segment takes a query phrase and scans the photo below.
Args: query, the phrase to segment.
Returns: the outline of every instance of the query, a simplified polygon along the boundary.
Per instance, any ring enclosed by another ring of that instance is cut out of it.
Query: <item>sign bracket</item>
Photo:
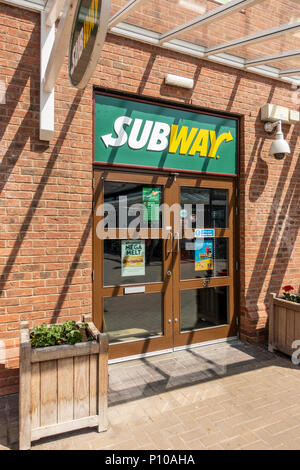
[[[77,1],[67,0],[53,0],[45,10],[41,12],[41,56],[40,61],[41,65],[40,76],[40,125],[39,134],[40,140],[51,141],[54,135],[54,89],[56,80],[64,60],[67,50],[73,20],[77,5]],[[59,21],[56,33],[55,23],[58,18]]]
[[[50,141],[53,137],[54,133],[54,88],[46,93],[44,90],[44,78],[49,59],[55,39],[55,26],[54,22],[51,26],[47,25],[45,20],[46,16],[46,11],[41,11],[41,26],[40,49],[41,53],[40,62],[40,121],[39,136],[40,140]]]
[[[89,4],[82,0],[48,0],[46,8],[41,14],[41,47],[40,94],[40,125],[39,134],[40,140],[51,141],[54,135],[54,90],[56,81],[70,45],[69,62],[69,76],[72,86],[81,89],[85,88],[91,75],[96,67],[105,40],[110,12],[111,0],[100,2],[93,0],[89,0]]]

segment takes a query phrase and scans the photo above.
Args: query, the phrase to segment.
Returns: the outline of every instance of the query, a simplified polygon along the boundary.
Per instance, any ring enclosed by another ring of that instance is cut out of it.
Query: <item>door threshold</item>
[[[161,350],[145,353],[129,356],[112,359],[108,360],[108,364],[114,364],[148,357],[161,355],[183,350],[202,347],[222,343],[229,342],[233,342],[238,340],[238,336],[231,337],[219,339],[203,342],[180,346],[163,350]]]

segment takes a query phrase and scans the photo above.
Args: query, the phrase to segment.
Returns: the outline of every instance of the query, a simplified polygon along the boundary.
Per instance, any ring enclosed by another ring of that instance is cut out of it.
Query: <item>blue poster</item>
[[[196,240],[195,243],[195,271],[212,270],[213,270],[213,241],[208,241]]]

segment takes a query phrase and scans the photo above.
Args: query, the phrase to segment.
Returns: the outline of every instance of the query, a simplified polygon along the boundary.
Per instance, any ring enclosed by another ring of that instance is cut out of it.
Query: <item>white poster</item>
[[[122,276],[145,276],[145,240],[122,240],[121,258],[122,260]]]

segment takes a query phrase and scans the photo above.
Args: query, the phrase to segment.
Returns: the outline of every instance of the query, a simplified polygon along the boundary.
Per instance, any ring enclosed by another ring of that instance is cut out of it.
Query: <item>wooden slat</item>
[[[57,423],[57,361],[48,361],[40,363],[41,377],[41,426],[45,426]]]
[[[91,342],[78,343],[74,345],[64,345],[33,349],[32,352],[31,363],[38,362],[62,359],[69,357],[81,356],[98,353],[99,351],[99,344],[95,341],[89,341]]]
[[[275,342],[274,333],[274,301],[275,295],[274,293],[270,293],[269,298],[269,340],[268,338],[269,347],[268,345],[269,351],[273,352],[274,348],[274,340]]]
[[[282,352],[287,355],[291,356],[293,351],[294,350],[286,346],[279,344],[277,346],[276,344],[276,349]]]
[[[296,340],[300,340],[300,313],[295,313],[294,334],[295,341]]]
[[[73,420],[68,422],[55,424],[54,425],[50,425],[32,430],[32,440],[37,440],[49,436],[65,432],[68,432],[86,427],[97,426],[98,422],[98,416],[89,416],[77,420]]]
[[[286,346],[286,308],[278,307],[277,310],[277,324],[276,322],[277,328],[277,343],[283,346]]]
[[[274,299],[274,305],[277,305],[284,308],[288,308],[295,311],[300,312],[300,304],[276,297]]]
[[[89,416],[89,356],[80,356],[74,358],[74,419],[77,419]]]
[[[99,392],[98,413],[99,417],[98,432],[107,430],[108,424],[107,416],[108,396],[108,336],[105,334],[100,334],[99,337],[100,349],[99,364],[99,371],[98,375],[99,385]]]
[[[19,404],[19,450],[28,450],[31,446],[31,418],[30,416],[31,400],[30,390],[31,386],[31,345],[29,335],[28,323],[21,323],[20,340],[20,351],[19,388],[20,395]]]
[[[287,309],[286,310],[286,316],[287,314],[286,322],[287,326],[286,327],[286,339],[285,343],[288,348],[292,349],[291,347],[293,342],[295,338],[295,312],[291,310]]]
[[[31,428],[36,428],[40,426],[40,363],[36,363],[31,365]]]
[[[63,422],[69,421],[73,419],[73,358],[68,358],[64,359],[57,360],[57,381],[58,389],[57,393],[58,397],[58,423]]]
[[[90,412],[89,410],[90,415],[96,415],[97,413],[97,390],[98,382],[97,384],[98,368],[98,355],[90,355],[89,373],[90,375],[90,392],[89,390],[90,396],[89,395],[90,403]]]

